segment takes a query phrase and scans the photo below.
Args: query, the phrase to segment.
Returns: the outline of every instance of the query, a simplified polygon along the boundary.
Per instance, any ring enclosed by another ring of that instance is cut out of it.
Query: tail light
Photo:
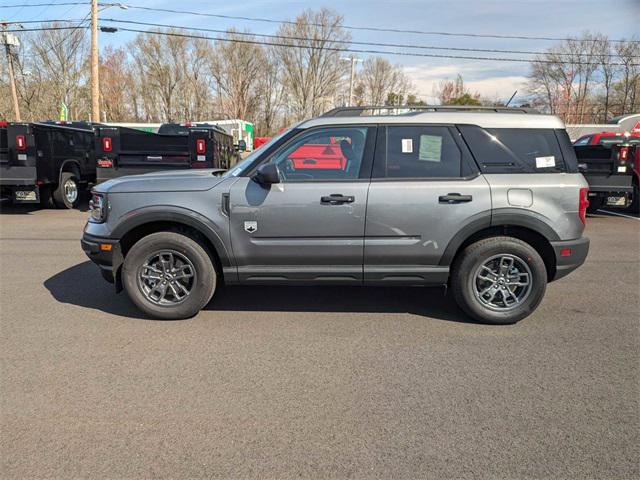
[[[102,148],[104,152],[111,152],[113,148],[112,139],[109,137],[103,137],[102,140]]]
[[[579,192],[579,217],[582,223],[586,225],[586,210],[589,205],[588,196],[588,188],[581,188]]]
[[[16,139],[16,148],[21,151],[25,151],[27,147],[26,142],[26,137],[23,135],[17,135],[15,141]]]
[[[621,161],[626,161],[628,158],[628,147],[621,147],[620,150],[620,157],[619,157]]]
[[[205,154],[206,150],[206,146],[205,141],[204,139],[197,139],[196,142],[196,154],[201,155]]]

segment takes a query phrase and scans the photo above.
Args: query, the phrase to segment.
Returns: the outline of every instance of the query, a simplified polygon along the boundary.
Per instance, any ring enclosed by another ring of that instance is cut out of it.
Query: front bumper
[[[556,270],[555,274],[551,280],[556,280],[564,277],[576,269],[584,263],[588,254],[590,242],[589,237],[582,237],[575,240],[551,242],[551,245],[554,251],[556,260]]]
[[[119,241],[112,239],[98,237],[84,233],[81,242],[82,249],[85,253],[99,268],[104,279],[111,283],[115,283],[116,292],[122,291],[122,285],[120,275],[120,271],[123,261],[122,251]]]

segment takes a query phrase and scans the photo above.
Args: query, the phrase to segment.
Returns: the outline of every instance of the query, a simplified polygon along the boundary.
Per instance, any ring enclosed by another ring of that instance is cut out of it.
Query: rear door
[[[376,127],[352,125],[343,127],[319,127],[302,132],[278,149],[266,161],[277,164],[281,179],[280,183],[267,186],[260,185],[248,177],[239,178],[230,190],[230,225],[233,251],[238,267],[239,281],[245,283],[267,283],[317,282],[362,284],[363,243],[367,194],[370,177]],[[342,161],[335,164],[323,164],[325,151],[334,153],[334,145],[338,145]]]
[[[447,247],[455,235],[468,225],[490,226],[491,198],[488,183],[479,173],[456,129],[450,126],[422,125],[390,125],[379,128],[374,167],[368,197],[364,249],[364,279],[367,284],[438,284],[447,282],[448,268],[439,264]]]

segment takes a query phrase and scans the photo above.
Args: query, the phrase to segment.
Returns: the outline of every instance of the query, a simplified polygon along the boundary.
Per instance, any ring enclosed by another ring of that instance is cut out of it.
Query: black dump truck
[[[16,203],[38,203],[59,208],[72,208],[77,205],[81,190],[95,181],[95,158],[93,152],[94,133],[92,124],[85,122],[66,122],[62,124],[54,122],[30,123],[10,123],[2,122],[0,126],[0,194]]]
[[[635,164],[639,145],[622,143],[611,145],[587,145],[581,146],[573,145],[578,161],[579,169],[589,184],[589,203],[588,212],[593,213],[603,207],[625,208],[629,206],[632,200],[633,192],[633,180]]]
[[[237,162],[237,154],[233,144],[233,137],[218,126],[205,124],[163,124],[156,134],[132,128],[113,126],[95,126],[95,148],[97,163],[97,183],[125,175],[139,174],[162,170],[201,168],[210,168],[226,170]]]

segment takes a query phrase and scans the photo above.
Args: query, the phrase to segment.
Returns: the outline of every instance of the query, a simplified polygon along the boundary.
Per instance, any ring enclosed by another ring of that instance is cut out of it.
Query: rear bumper
[[[81,245],[83,250],[90,260],[94,262],[99,268],[104,279],[111,283],[115,284],[117,293],[122,290],[122,285],[120,279],[120,268],[123,262],[123,258],[120,244],[117,240],[92,236],[85,233],[81,240]],[[110,250],[105,250],[103,245],[111,245]]]
[[[589,251],[590,241],[588,237],[582,237],[575,240],[551,242],[551,245],[554,251],[556,260],[556,270],[555,274],[551,280],[557,280],[567,275],[582,265],[585,261]]]
[[[631,193],[633,190],[632,182],[634,177],[630,174],[624,175],[602,175],[585,173],[583,174],[589,185],[589,192],[601,192],[605,193],[612,192],[620,192]]]
[[[0,168],[0,186],[7,187],[5,186],[26,185],[35,185],[37,177],[36,167],[24,166],[12,166],[2,165]]]

